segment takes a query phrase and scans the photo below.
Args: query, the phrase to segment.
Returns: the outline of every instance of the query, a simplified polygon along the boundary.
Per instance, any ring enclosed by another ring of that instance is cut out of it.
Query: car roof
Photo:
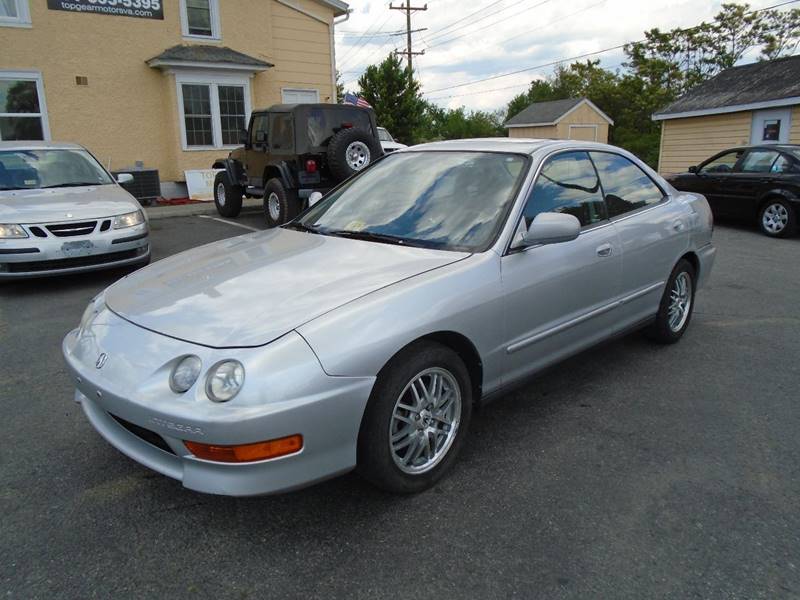
[[[296,109],[301,108],[323,109],[330,110],[354,109],[361,110],[367,110],[369,109],[348,104],[314,103],[298,103],[294,104],[276,104],[266,108],[257,109],[253,111],[254,113],[275,112],[291,112]]]
[[[788,144],[756,144],[754,145],[747,145],[732,147],[721,151],[714,154],[714,156],[730,152],[737,152],[749,150],[767,150],[790,151],[796,151],[800,150],[800,145]]]
[[[531,154],[543,150],[552,150],[577,148],[584,149],[609,150],[620,151],[615,146],[593,142],[586,142],[567,140],[560,140],[525,138],[476,138],[435,142],[418,145],[402,150],[403,152],[424,151],[443,151],[450,150],[489,152],[504,152],[522,154]]]
[[[37,141],[0,141],[0,151],[5,150],[26,150],[49,149],[63,149],[80,150],[84,149],[81,145],[73,143]]]

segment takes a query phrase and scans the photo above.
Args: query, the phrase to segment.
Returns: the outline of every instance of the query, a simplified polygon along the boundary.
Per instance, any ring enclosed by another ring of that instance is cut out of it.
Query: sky
[[[642,39],[644,31],[657,27],[663,30],[690,26],[713,19],[722,2],[718,0],[429,0],[412,0],[412,6],[427,6],[428,10],[412,13],[412,29],[425,29],[413,34],[414,51],[425,50],[425,56],[414,56],[414,69],[426,98],[440,105],[492,111],[505,106],[512,97],[526,89],[531,80],[552,74],[554,66],[539,66]],[[336,63],[346,90],[357,90],[357,78],[369,64],[377,63],[395,48],[405,50],[405,11],[389,10],[389,0],[350,0],[351,15],[347,21],[336,26]],[[621,49],[597,55],[604,68],[619,69],[625,57]],[[460,87],[452,86],[521,69],[530,69],[522,73]],[[782,0],[752,0],[749,5],[756,9],[778,4]],[[394,0],[395,7],[404,1]]]

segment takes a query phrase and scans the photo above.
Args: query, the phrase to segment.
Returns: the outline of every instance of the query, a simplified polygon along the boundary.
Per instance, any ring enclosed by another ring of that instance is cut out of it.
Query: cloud
[[[533,69],[520,74],[438,92],[431,92],[461,83],[527,68],[611,47],[642,38],[644,31],[657,27],[663,30],[694,25],[704,20],[710,20],[720,10],[721,0],[585,0],[570,2],[559,0],[502,0],[493,4],[492,0],[427,0],[428,10],[412,13],[412,27],[428,29],[414,34],[414,50],[425,49],[426,55],[415,57],[414,67],[426,96],[444,106],[491,110],[502,107],[534,79],[548,76],[554,71],[552,66]],[[336,44],[337,65],[348,88],[356,89],[358,76],[366,66],[380,61],[396,48],[405,49],[405,36],[391,36],[386,33],[405,31],[405,12],[389,10],[389,2],[374,0],[351,0],[350,5],[355,10],[348,21],[337,27]],[[617,67],[624,59],[623,53],[618,50],[597,56],[605,67]],[[751,1],[753,8],[769,6],[771,0]],[[480,9],[484,9],[468,19],[457,21]],[[411,0],[413,5],[425,4],[424,0]]]

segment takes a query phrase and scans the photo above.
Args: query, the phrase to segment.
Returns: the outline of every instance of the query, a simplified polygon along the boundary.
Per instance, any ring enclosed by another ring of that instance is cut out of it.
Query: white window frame
[[[316,96],[315,104],[320,102],[320,93],[318,89],[312,88],[281,88],[281,99],[284,104],[288,103],[285,99],[285,92],[314,92]]]
[[[0,117],[32,117],[36,116],[40,118],[42,126],[44,141],[51,141],[46,102],[44,92],[43,80],[41,72],[35,71],[4,71],[0,70],[0,80],[20,80],[33,81],[36,83],[36,87],[40,111],[39,113],[10,113],[0,112]],[[1,142],[3,137],[0,137]]]
[[[32,26],[31,21],[29,5],[29,0],[15,0],[17,12],[17,17],[0,17],[0,27],[20,27],[29,28]]]
[[[183,38],[196,40],[217,41],[221,41],[222,37],[219,4],[218,0],[208,0],[210,11],[210,19],[212,32],[211,36],[192,34],[189,33],[189,26],[186,0],[180,0],[180,9],[182,33]]]
[[[238,75],[213,73],[199,71],[193,72],[175,73],[181,140],[182,151],[202,151],[224,149],[233,149],[238,147],[238,143],[226,145],[222,145],[222,132],[220,112],[218,86],[240,86],[244,88],[245,113],[245,128],[249,122],[252,109],[251,104],[250,77]],[[210,93],[213,145],[207,146],[188,146],[187,141],[182,85],[204,85],[210,87]]]
[[[569,124],[568,131],[568,139],[572,140],[572,129],[593,129],[594,133],[594,139],[591,141],[597,142],[598,134],[598,124]],[[581,141],[580,139],[576,141]]]

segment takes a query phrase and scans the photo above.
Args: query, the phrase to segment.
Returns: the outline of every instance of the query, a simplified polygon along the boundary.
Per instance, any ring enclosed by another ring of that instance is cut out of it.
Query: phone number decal
[[[49,9],[76,12],[146,18],[164,20],[162,0],[47,0]]]

